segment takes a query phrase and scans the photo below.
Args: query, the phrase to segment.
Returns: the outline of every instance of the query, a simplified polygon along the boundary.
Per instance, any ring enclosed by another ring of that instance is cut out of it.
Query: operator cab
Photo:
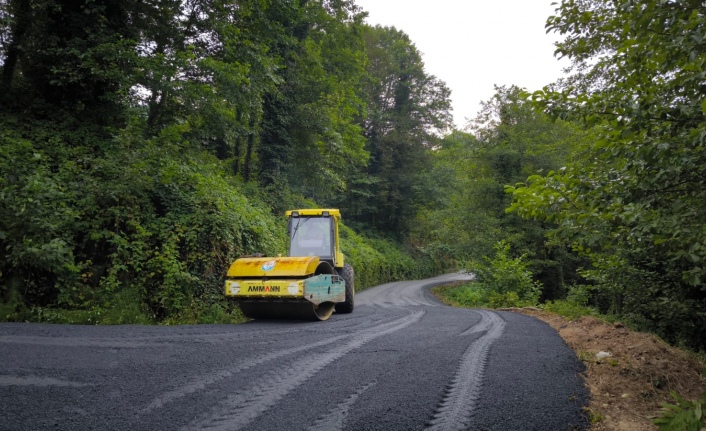
[[[287,231],[289,235],[289,256],[293,257],[318,256],[322,263],[327,262],[331,268],[343,268],[344,260],[338,233],[338,225],[341,220],[341,213],[336,209],[300,209],[286,212],[287,220]]]
[[[321,260],[329,263],[333,266],[336,266],[337,257],[336,255],[337,247],[336,240],[337,236],[335,218],[335,214],[326,210],[302,210],[288,212],[288,231],[290,239],[290,243],[289,256],[293,257],[298,256],[318,256]]]

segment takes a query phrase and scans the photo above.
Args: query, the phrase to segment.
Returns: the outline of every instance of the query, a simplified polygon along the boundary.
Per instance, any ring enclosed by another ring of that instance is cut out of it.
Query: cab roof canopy
[[[340,219],[340,211],[337,209],[299,209],[297,210],[292,210],[286,211],[285,215],[288,217],[294,217],[307,216],[311,217],[332,216],[337,219]]]

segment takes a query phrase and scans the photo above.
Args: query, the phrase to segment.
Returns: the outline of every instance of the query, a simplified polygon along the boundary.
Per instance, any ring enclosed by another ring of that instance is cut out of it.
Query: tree
[[[423,184],[423,173],[430,165],[429,150],[437,144],[440,132],[447,130],[450,125],[450,92],[444,83],[426,72],[420,54],[406,34],[392,27],[365,27],[364,37],[368,62],[368,78],[365,83],[368,113],[363,122],[367,150],[370,154],[370,161],[363,175],[358,177],[358,181],[349,187],[346,202],[340,203],[344,208],[351,208],[350,212],[357,221],[366,223],[380,231],[403,237],[410,227],[409,223],[418,209],[429,199]]]
[[[289,39],[275,48],[286,66],[281,69],[281,83],[274,92],[268,93],[265,99],[259,151],[259,182],[274,191],[288,189],[310,198],[325,199],[345,186],[347,173],[353,167],[365,163],[368,154],[364,151],[361,130],[352,120],[362,114],[362,103],[360,99],[360,81],[364,72],[364,50],[360,33],[362,16],[358,8],[351,1],[331,2],[310,1],[302,3],[291,16],[286,28]]]
[[[131,69],[136,59],[135,49],[137,29],[129,24],[134,17],[136,2],[103,0],[92,2],[45,0],[33,2],[26,0],[10,0],[3,3],[2,72],[2,105],[7,109],[19,109],[32,110],[44,118],[60,116],[67,111],[79,113],[95,123],[105,125],[124,113],[120,109],[130,87]]]
[[[473,269],[494,254],[498,243],[504,241],[516,256],[526,256],[535,278],[543,283],[542,299],[556,299],[565,295],[566,287],[577,279],[576,271],[577,259],[567,248],[547,241],[545,235],[551,224],[523,219],[505,211],[511,202],[511,197],[505,193],[505,187],[524,181],[529,176],[557,169],[567,162],[572,151],[581,145],[587,136],[576,126],[563,121],[553,121],[546,115],[537,111],[521,97],[521,90],[516,87],[496,87],[496,94],[484,104],[479,116],[468,126],[473,133],[456,132],[447,136],[433,153],[435,162],[429,180],[436,185],[438,201],[418,222],[414,234],[417,241],[446,255],[445,259],[458,259]]]
[[[523,215],[557,222],[555,237],[571,244],[592,260],[592,268],[587,273],[610,300],[604,307],[632,318],[672,341],[682,341],[696,348],[706,348],[703,334],[706,329],[706,264],[706,153],[703,146],[706,133],[706,88],[703,83],[706,56],[704,48],[706,21],[702,2],[649,0],[580,1],[564,0],[547,23],[547,28],[565,36],[557,46],[557,53],[572,59],[577,74],[554,88],[534,93],[533,99],[548,112],[558,117],[579,119],[598,130],[599,136],[578,161],[544,177],[532,177],[528,188],[516,188],[514,209]]]
[[[283,158],[285,182],[303,171],[302,189],[333,189],[326,181],[334,174],[344,182],[343,164],[361,164],[365,159],[361,129],[351,119],[361,111],[356,85],[363,72],[364,56],[358,11],[350,1],[244,1],[206,0],[146,2],[120,1],[11,0],[0,3],[0,64],[2,71],[0,117],[0,247],[5,252],[0,262],[0,302],[8,295],[19,295],[28,306],[59,306],[87,311],[107,306],[122,290],[131,289],[156,318],[173,318],[198,299],[208,306],[221,300],[220,281],[227,265],[236,255],[257,251],[276,253],[284,236],[258,195],[268,196],[253,184],[247,186],[253,199],[246,199],[241,179],[222,174],[222,169],[256,179],[257,169],[269,156],[267,103],[283,99],[281,118],[292,118],[290,158]],[[311,154],[308,172],[295,151]],[[273,208],[283,202],[269,201]]]

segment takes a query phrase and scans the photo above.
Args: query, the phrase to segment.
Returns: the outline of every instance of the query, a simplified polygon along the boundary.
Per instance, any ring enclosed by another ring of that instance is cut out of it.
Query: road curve
[[[333,316],[328,322],[254,321],[239,325],[207,325],[164,327],[131,325],[109,327],[33,324],[0,324],[0,430],[321,430],[574,430],[588,427],[582,409],[589,397],[580,377],[582,365],[553,329],[533,318],[508,312],[456,309],[442,305],[427,291],[430,286],[470,277],[462,274],[450,274],[426,280],[391,283],[357,293],[355,313]]]

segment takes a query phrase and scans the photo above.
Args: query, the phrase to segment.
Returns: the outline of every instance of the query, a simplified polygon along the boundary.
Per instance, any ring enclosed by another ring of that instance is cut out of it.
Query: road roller
[[[286,211],[285,215],[288,221],[289,252],[287,257],[247,257],[237,259],[229,268],[225,283],[225,295],[235,300],[246,317],[254,319],[287,319],[326,320],[334,313],[351,313],[354,308],[354,272],[352,266],[344,262],[344,256],[340,249],[339,226],[341,217],[339,209],[301,209]]]

